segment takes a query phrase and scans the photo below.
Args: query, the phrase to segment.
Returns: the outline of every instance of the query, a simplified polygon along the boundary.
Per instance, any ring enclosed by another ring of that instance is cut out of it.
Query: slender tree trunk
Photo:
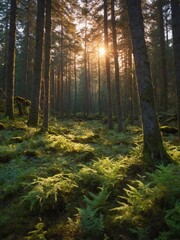
[[[29,63],[28,65],[29,55],[29,43],[30,27],[30,12],[30,1],[32,0],[28,0],[27,5],[27,11],[26,13],[28,17],[27,21],[25,25],[25,29],[24,44],[24,48],[23,65],[24,63],[23,70],[23,80],[22,85],[20,91],[21,89],[21,95],[25,97],[26,99],[28,96],[28,90],[29,92],[28,85],[28,71]]]
[[[5,43],[4,54],[4,64],[3,73],[2,80],[3,78],[2,87],[3,89],[6,93],[7,85],[7,68],[8,52],[8,31],[9,19],[9,15],[7,12],[6,18],[5,33],[5,41],[4,45]]]
[[[14,86],[15,68],[15,49],[16,31],[16,19],[17,3],[15,0],[11,0],[10,17],[10,28],[9,32],[8,49],[7,69],[7,89],[6,108],[6,117],[7,115],[10,119],[14,119]]]
[[[110,64],[108,43],[108,29],[107,6],[107,0],[104,0],[104,43],[106,51],[105,58],[106,65],[106,69],[107,87],[107,100],[108,122],[108,128],[111,129],[113,128],[112,108],[112,104],[111,87],[110,70]]]
[[[127,51],[128,51],[128,70],[129,86],[129,113],[131,124],[133,124],[134,117],[133,100],[133,76],[132,71],[133,73],[132,64],[132,48],[131,48],[129,43],[129,47]]]
[[[64,37],[64,28],[62,24],[61,29],[61,48],[60,63],[60,117],[63,117],[64,113],[64,64],[63,57],[64,57],[63,53]]]
[[[115,83],[116,105],[116,110],[118,122],[118,130],[119,132],[122,131],[122,116],[121,109],[120,94],[119,73],[119,63],[118,59],[117,42],[116,24],[115,15],[114,4],[114,0],[111,0],[111,18],[112,28],[113,46],[114,63],[115,67]]]
[[[56,97],[55,84],[55,77],[54,68],[54,64],[51,65],[50,78],[50,111],[53,116],[55,115],[55,101]]]
[[[88,61],[87,56],[88,52],[87,54],[87,17],[86,15],[85,24],[85,41],[84,56],[84,99],[83,103],[84,107],[84,116],[87,116],[89,111],[89,99],[88,84],[88,77],[87,62]]]
[[[33,82],[32,91],[31,105],[28,122],[28,126],[32,126],[35,127],[38,125],[39,121],[39,115],[40,95],[41,76],[42,60],[42,52],[43,42],[44,22],[44,16],[45,0],[38,0],[37,12],[36,29],[36,42],[35,51],[34,70]]]
[[[49,89],[50,71],[50,58],[51,40],[51,0],[46,0],[46,17],[45,34],[45,70],[44,74],[45,84],[45,96],[44,109],[43,124],[42,126],[43,130],[47,131],[48,129],[49,111]]]
[[[141,110],[143,127],[143,135],[144,139],[143,152],[142,152],[144,160],[150,165],[154,167],[162,162],[165,164],[169,163],[171,159],[165,150],[160,133],[158,121],[157,114],[155,106],[153,89],[150,71],[150,66],[148,58],[147,49],[144,36],[144,29],[142,12],[141,5],[141,0],[134,0],[132,5],[132,0],[126,0],[127,2],[129,18],[130,30],[132,39],[133,51],[135,62],[135,66],[137,78],[140,101]]]
[[[101,74],[100,61],[99,50],[98,53],[98,104],[99,116],[101,116]]]
[[[180,4],[179,0],[171,0],[172,16],[172,24],[173,38],[173,42],[174,60],[175,73],[176,85],[177,103],[177,110],[178,128],[178,132],[179,142],[180,140]]]
[[[165,35],[164,30],[164,25],[163,8],[163,1],[161,0],[159,0],[158,4],[159,16],[159,26],[160,42],[161,58],[161,62],[162,80],[162,103],[163,111],[166,112],[168,107],[168,85],[167,72],[166,55]]]
[[[76,116],[77,106],[77,69],[76,56],[76,52],[74,55],[74,116]]]

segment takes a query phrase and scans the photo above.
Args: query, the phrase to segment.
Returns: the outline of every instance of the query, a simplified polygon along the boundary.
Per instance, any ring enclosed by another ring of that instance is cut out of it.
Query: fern
[[[85,207],[87,208],[78,209],[80,216],[80,221],[81,219],[80,225],[83,237],[87,237],[90,236],[95,238],[101,236],[104,228],[103,215],[98,213],[98,209],[93,209],[89,206]]]
[[[28,235],[30,236],[25,237],[25,240],[46,240],[45,236],[46,232],[46,231],[43,230],[44,226],[44,223],[41,222],[37,224],[36,223],[35,230],[29,232]]]
[[[102,236],[104,228],[104,223],[102,211],[109,196],[109,194],[106,187],[102,187],[100,192],[97,195],[91,192],[89,192],[90,198],[89,198],[85,196],[84,199],[85,202],[87,206],[84,208],[78,209],[80,217],[80,225],[83,237],[85,237],[90,236],[94,238],[98,238],[101,236]]]
[[[169,227],[169,231],[161,232],[160,236],[155,240],[164,240],[175,239],[179,239],[180,229],[180,203],[178,200],[175,204],[174,208],[167,210],[165,216],[165,221],[168,227]]]
[[[53,176],[45,178],[40,178],[40,177],[31,184],[33,186],[32,188],[25,197],[24,197],[22,202],[26,201],[30,203],[30,209],[32,210],[34,206],[40,206],[40,208],[44,208],[48,207],[52,208],[52,209],[56,207],[56,204],[59,196],[61,196],[65,199],[66,198],[68,193],[75,187],[77,187],[73,180],[72,180],[67,176],[69,175],[65,176],[62,174],[57,174]]]
[[[147,178],[144,178],[144,181],[139,180],[134,182],[133,186],[129,184],[125,191],[126,195],[120,198],[122,200],[118,202],[119,206],[111,210],[115,211],[119,214],[114,217],[115,221],[119,221],[122,223],[129,223],[129,229],[138,235],[140,240],[141,233],[143,232],[142,229],[146,229],[147,234],[154,232],[155,225],[158,230],[163,229],[165,224],[169,229],[169,231],[160,233],[162,234],[158,239],[176,239],[179,231],[180,217],[179,204],[176,200],[180,193],[180,171],[179,166],[171,164],[167,166],[160,165],[157,170],[153,173],[147,173]],[[144,182],[148,178],[148,183]],[[145,238],[150,240],[150,236]]]
[[[90,208],[94,209],[98,209],[98,210],[104,207],[105,204],[110,194],[110,192],[108,192],[106,187],[99,188],[102,190],[97,194],[97,195],[91,192],[89,192],[89,194],[91,198],[89,198],[86,196],[84,196],[84,200],[89,207],[90,205]]]

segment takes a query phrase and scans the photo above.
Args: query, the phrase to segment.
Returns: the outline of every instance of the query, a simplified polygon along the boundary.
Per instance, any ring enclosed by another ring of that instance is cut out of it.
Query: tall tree
[[[40,94],[41,77],[42,59],[43,36],[44,28],[44,14],[45,4],[45,0],[38,0],[37,6],[37,10],[36,29],[36,40],[35,51],[34,70],[33,83],[32,92],[31,105],[28,122],[28,126],[32,126],[36,127],[38,125],[39,115]]]
[[[143,151],[142,153],[145,161],[147,161],[149,165],[154,166],[162,162],[165,164],[169,163],[171,159],[164,148],[160,132],[158,121],[157,114],[155,106],[153,89],[150,71],[150,67],[144,35],[144,26],[141,5],[141,0],[134,0],[132,5],[132,0],[126,0],[128,8],[129,22],[132,41],[136,72],[137,77],[140,102],[142,118],[143,130]]]
[[[115,72],[115,78],[116,96],[116,108],[118,123],[118,131],[122,131],[122,120],[121,107],[120,98],[120,94],[119,73],[119,65],[117,43],[116,23],[115,17],[115,13],[114,0],[111,0],[111,18],[112,28],[113,46],[113,54],[114,58]]]
[[[180,1],[178,0],[171,0],[172,18],[172,23],[173,39],[173,43],[174,59],[175,75],[176,83],[177,101],[177,112],[178,126],[178,130],[179,142],[180,140]]]
[[[51,40],[51,0],[46,0],[46,15],[45,34],[45,48],[44,46],[45,52],[45,59],[44,70],[45,90],[45,96],[44,109],[43,124],[42,126],[43,130],[48,130],[49,109],[49,89],[50,71],[50,58]]]
[[[107,105],[108,111],[108,128],[111,129],[113,128],[112,110],[112,101],[111,90],[110,67],[109,49],[108,42],[108,11],[107,0],[104,0],[104,44],[106,51],[105,57],[106,65],[106,69],[107,87],[107,91],[108,101]]]
[[[161,63],[162,81],[162,107],[164,112],[168,111],[167,110],[168,104],[168,85],[167,72],[166,55],[166,46],[165,39],[164,22],[163,7],[164,5],[162,0],[158,0],[158,4],[159,20],[159,31],[160,45],[161,59]]]
[[[28,63],[29,57],[29,47],[30,29],[30,6],[31,0],[29,0],[27,1],[26,12],[25,12],[27,19],[25,24],[24,35],[24,47],[23,64],[23,79],[21,91],[21,95],[27,98],[28,94],[28,75],[29,61]]]
[[[7,70],[7,89],[6,108],[6,114],[10,119],[14,119],[14,88],[15,62],[15,49],[16,31],[16,18],[17,4],[16,0],[11,0],[10,15],[10,27],[9,31],[8,48]]]

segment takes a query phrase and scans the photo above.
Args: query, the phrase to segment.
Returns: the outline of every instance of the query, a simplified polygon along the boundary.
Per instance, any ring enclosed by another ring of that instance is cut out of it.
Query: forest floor
[[[52,119],[50,122],[49,131],[45,133],[41,132],[39,128],[29,128],[21,117],[12,122],[2,117],[0,127],[0,240],[70,240],[74,239],[79,240],[154,240],[180,240],[180,148],[176,135],[163,136],[164,145],[174,161],[167,166],[158,165],[156,171],[152,171],[143,161],[140,156],[142,144],[142,129],[137,126],[126,126],[124,131],[120,133],[114,130],[108,130],[102,121],[94,120],[89,121]]]

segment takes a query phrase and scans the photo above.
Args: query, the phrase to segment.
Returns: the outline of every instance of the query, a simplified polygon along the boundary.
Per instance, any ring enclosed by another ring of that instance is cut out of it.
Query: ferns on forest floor
[[[128,188],[125,189],[126,197],[119,196],[122,200],[118,202],[120,206],[113,209],[111,209],[119,214],[115,218],[115,220],[127,224],[134,234],[138,235],[138,239],[146,239],[141,237],[141,229],[147,230],[146,234],[150,236],[154,239],[174,239],[178,238],[180,222],[180,211],[178,199],[180,195],[180,167],[176,165],[172,164],[167,166],[160,165],[154,173],[147,173],[146,178],[142,181],[138,180],[134,181],[133,185],[128,185]],[[150,234],[154,233],[154,237]]]
[[[106,202],[108,198],[110,193],[108,191],[106,187],[102,187],[100,192],[97,194],[95,194],[91,192],[89,192],[90,197],[84,196],[84,202],[86,203],[86,207],[84,208],[79,208],[78,210],[80,218],[80,226],[81,232],[83,239],[102,239],[103,235],[104,227],[104,221],[103,212],[105,208]]]
[[[163,239],[176,239],[179,229],[179,192],[180,176],[178,163],[179,153],[179,146],[175,146],[173,137],[165,138],[165,145],[168,150],[175,158],[177,165],[173,164],[166,167],[160,165],[155,173],[145,174],[146,168],[143,162],[139,157],[142,143],[142,130],[137,127],[129,127],[121,134],[113,130],[109,131],[98,121],[84,122],[77,122],[69,121],[53,122],[49,132],[42,133],[37,129],[24,127],[24,136],[19,135],[23,132],[17,129],[14,122],[14,130],[2,130],[4,134],[0,138],[4,139],[0,146],[0,156],[9,156],[7,163],[0,164],[0,205],[0,209],[3,213],[0,218],[0,226],[3,230],[6,238],[9,234],[18,234],[22,229],[21,223],[33,222],[27,225],[24,235],[31,239],[40,233],[44,238],[51,239],[59,237],[59,239],[88,239],[88,234],[93,234],[91,239],[114,239],[118,236],[127,239]],[[38,225],[32,230],[39,220],[41,215],[46,228],[42,225]],[[119,195],[121,205],[115,206]],[[12,139],[21,136],[23,141]],[[111,220],[117,218],[118,226]],[[13,217],[18,212],[20,216]],[[108,211],[113,208],[117,209],[114,211]],[[10,227],[14,225],[13,232]],[[76,216],[76,209],[79,209]]]
[[[33,181],[30,185],[32,185],[32,189],[29,191],[27,195],[23,197],[23,202],[28,202],[31,210],[35,207],[38,209],[46,210],[55,209],[58,204],[64,205],[66,199],[68,194],[77,186],[74,182],[74,180],[70,178],[70,174],[68,175],[64,175],[59,173],[53,176],[45,178],[40,177]],[[59,202],[59,200],[61,201],[63,202]]]

